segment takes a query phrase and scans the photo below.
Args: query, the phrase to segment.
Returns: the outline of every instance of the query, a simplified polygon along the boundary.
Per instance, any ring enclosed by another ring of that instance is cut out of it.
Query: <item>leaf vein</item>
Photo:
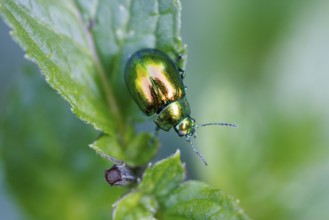
[[[91,52],[92,52],[93,58],[96,68],[101,80],[101,84],[105,93],[108,107],[109,109],[115,117],[114,118],[119,121],[118,122],[119,127],[122,127],[122,117],[120,113],[119,107],[116,100],[114,95],[108,83],[110,83],[109,82],[106,76],[105,70],[100,61],[99,56],[97,52],[94,39],[92,34],[89,29],[88,31],[87,25],[84,24],[82,16],[82,12],[80,11],[76,1],[74,1],[76,12],[77,10],[78,17],[84,32],[86,35],[88,41],[88,45]]]

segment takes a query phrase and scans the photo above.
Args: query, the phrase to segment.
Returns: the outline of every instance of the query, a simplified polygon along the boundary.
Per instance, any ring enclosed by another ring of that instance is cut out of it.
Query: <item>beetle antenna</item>
[[[191,136],[186,136],[187,143],[188,142],[189,142],[193,150],[200,158],[204,163],[207,167],[208,163],[207,162],[201,153],[195,148],[191,139]]]
[[[223,122],[219,122],[217,123],[209,123],[197,125],[195,125],[195,128],[197,128],[201,127],[214,125],[217,126],[224,126],[235,127],[239,127],[235,124],[227,123]]]

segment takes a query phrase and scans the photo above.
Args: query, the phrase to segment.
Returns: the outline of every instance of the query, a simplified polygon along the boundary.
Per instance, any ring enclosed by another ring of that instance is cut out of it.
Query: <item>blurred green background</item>
[[[240,128],[208,127],[200,129],[195,144],[208,160],[209,166],[205,167],[188,145],[173,132],[162,132],[160,136],[162,146],[158,159],[175,152],[176,147],[181,148],[187,167],[188,177],[201,180],[230,194],[239,199],[247,214],[254,219],[329,219],[329,26],[329,1],[268,1],[252,0],[248,1],[210,0],[205,2],[183,0],[182,27],[183,40],[188,46],[188,56],[186,84],[193,117],[200,123],[223,121],[237,123]],[[0,20],[0,145],[0,219],[104,219],[111,215],[111,205],[125,189],[110,188],[103,179],[103,171],[111,165],[96,155],[88,146],[99,134],[79,120],[70,112],[69,107],[55,92],[47,86],[34,65],[24,59],[22,51],[9,37],[7,27]],[[151,121],[142,125],[140,129],[152,131],[153,125]]]

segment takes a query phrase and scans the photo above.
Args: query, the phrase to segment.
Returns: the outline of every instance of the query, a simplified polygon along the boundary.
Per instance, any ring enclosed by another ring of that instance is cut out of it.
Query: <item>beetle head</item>
[[[175,126],[175,130],[179,136],[190,136],[190,137],[194,135],[195,131],[195,120],[192,118],[188,116],[189,117],[184,118],[179,124]]]

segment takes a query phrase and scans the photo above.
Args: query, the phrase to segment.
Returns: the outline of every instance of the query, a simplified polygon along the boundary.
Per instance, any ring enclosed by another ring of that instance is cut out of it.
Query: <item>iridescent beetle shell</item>
[[[194,131],[195,121],[190,116],[190,109],[189,104],[185,97],[185,89],[180,72],[174,62],[164,53],[155,49],[144,49],[136,52],[131,56],[126,65],[125,70],[125,81],[128,89],[132,97],[142,111],[149,116],[157,113],[157,117],[154,121],[158,127],[166,131],[167,131],[174,127],[179,136],[188,136],[193,135]]]

